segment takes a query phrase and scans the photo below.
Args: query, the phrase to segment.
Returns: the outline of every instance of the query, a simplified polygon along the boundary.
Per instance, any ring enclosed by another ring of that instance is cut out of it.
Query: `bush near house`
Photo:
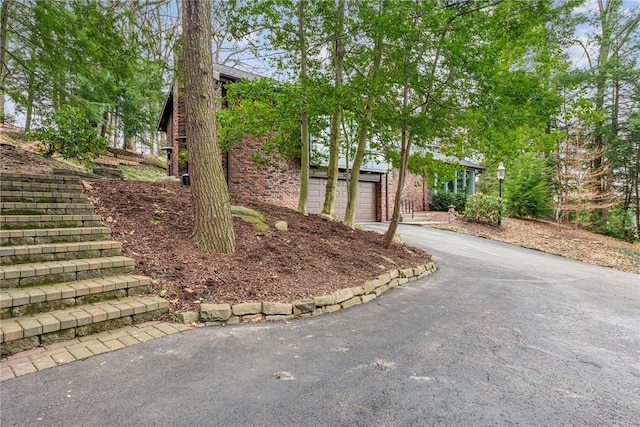
[[[492,225],[497,225],[501,212],[501,199],[497,197],[479,193],[468,197],[467,199],[465,208],[462,215],[466,220],[474,222],[485,223]]]
[[[467,199],[468,196],[466,192],[460,192],[456,193],[448,192],[438,192],[432,196],[431,203],[431,210],[436,211],[448,211],[449,205],[454,205],[459,213],[460,212],[464,211]]]

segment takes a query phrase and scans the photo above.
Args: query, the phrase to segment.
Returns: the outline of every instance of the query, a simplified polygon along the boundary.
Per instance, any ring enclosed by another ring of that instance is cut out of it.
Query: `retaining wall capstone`
[[[432,262],[413,268],[389,271],[372,280],[368,280],[361,286],[342,289],[330,294],[302,300],[296,300],[289,303],[273,302],[253,302],[233,304],[201,304],[199,318],[206,326],[221,325],[229,325],[243,323],[255,323],[263,321],[285,321],[297,318],[302,318],[334,312],[370,302],[389,290],[406,283],[423,278],[437,270],[436,262]],[[183,321],[189,318],[190,324],[199,313],[189,312],[182,312],[175,315],[175,321]]]

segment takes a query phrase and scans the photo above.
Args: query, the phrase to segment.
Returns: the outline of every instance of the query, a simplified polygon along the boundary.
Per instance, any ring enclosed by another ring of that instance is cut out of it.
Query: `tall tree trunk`
[[[616,23],[616,11],[621,5],[620,0],[607,1],[605,5],[603,0],[598,0],[599,14],[600,22],[602,33],[600,37],[600,42],[597,60],[596,79],[595,108],[597,112],[606,115],[605,108],[605,97],[608,77],[610,72],[609,67],[613,39],[613,27]],[[595,126],[595,132],[593,140],[593,148],[603,153],[592,161],[592,172],[600,171],[604,168],[609,169],[605,164],[606,160],[606,151],[604,150],[607,146],[608,141],[604,139],[605,125],[604,121],[598,121]],[[602,200],[607,191],[608,172],[603,174],[597,196],[598,200]],[[606,222],[608,208],[605,207],[599,210],[599,220]]]
[[[109,118],[109,113],[106,109],[103,113],[103,121],[101,125],[100,126],[100,136],[104,138],[106,138],[107,132],[107,127],[110,119]]]
[[[117,117],[118,113],[117,108],[116,110],[112,112],[111,119],[111,127],[110,131],[112,136],[112,147],[117,148],[118,129],[117,126]]]
[[[25,131],[29,131],[31,128],[33,112],[34,96],[34,81],[35,77],[33,73],[34,72],[30,72],[28,81],[27,94],[26,112],[25,127],[24,126]]]
[[[368,136],[368,124],[362,123],[358,129],[357,140],[357,147],[352,166],[350,176],[347,185],[347,203],[345,211],[344,223],[352,228],[354,224],[358,197],[358,186],[361,166],[365,155]],[[371,109],[369,105],[367,105],[366,119],[369,119],[371,115]]]
[[[402,129],[401,144],[401,154],[400,165],[398,173],[398,181],[396,194],[394,200],[394,208],[388,229],[384,236],[384,241],[383,246],[388,249],[391,245],[396,232],[399,221],[402,202],[402,193],[408,168],[409,153],[410,149],[411,137],[407,128]]]
[[[334,217],[335,201],[336,190],[338,184],[340,148],[340,129],[342,121],[342,105],[340,101],[340,92],[343,82],[344,56],[344,30],[345,0],[338,0],[337,9],[337,21],[335,33],[334,52],[334,61],[335,77],[334,86],[336,94],[334,109],[332,115],[329,150],[329,163],[327,173],[327,180],[324,203],[321,213],[329,217]]]
[[[5,64],[6,60],[7,40],[7,25],[9,10],[13,0],[5,0],[2,4],[0,11],[0,124],[5,124],[5,79],[8,73]]]
[[[158,142],[158,132],[156,132],[153,125],[152,124],[148,130],[149,134],[150,147],[149,145],[149,153],[152,157],[153,156],[157,155],[158,151],[157,140]]]
[[[184,68],[187,136],[194,217],[193,240],[197,247],[206,252],[231,253],[235,251],[235,237],[231,213],[229,196],[221,161],[216,128],[215,114],[216,106],[216,92],[214,83],[211,44],[211,3],[207,0],[183,0],[183,32]]]
[[[309,120],[306,108],[306,94],[303,94],[300,115],[301,143],[301,163],[300,190],[297,211],[307,216],[307,203],[309,191],[310,171],[310,157],[309,134]],[[306,0],[300,0],[298,12],[298,32],[300,51],[300,79],[303,86],[303,89],[306,93],[307,67],[307,47],[305,31],[305,12]]]
[[[391,245],[395,236],[400,217],[401,204],[402,200],[402,193],[406,177],[410,152],[411,139],[406,123],[402,128],[401,135],[400,160],[397,188],[394,200],[394,207],[389,226],[384,236],[383,242],[383,246],[388,249]],[[405,81],[403,89],[403,108],[405,112],[409,102],[409,82]]]
[[[640,142],[636,142],[635,159],[635,173],[632,181],[635,185],[635,206],[636,228],[636,235],[640,237]]]
[[[368,128],[372,118],[372,98],[370,94],[366,100],[364,116],[358,129],[356,154],[353,161],[351,173],[351,178],[348,182],[347,203],[345,213],[344,223],[352,228],[354,224],[358,197],[358,180],[361,167],[365,155],[368,138]],[[377,36],[375,41],[374,48],[374,58],[370,73],[371,84],[375,85],[379,69],[381,65],[382,49],[382,37]]]

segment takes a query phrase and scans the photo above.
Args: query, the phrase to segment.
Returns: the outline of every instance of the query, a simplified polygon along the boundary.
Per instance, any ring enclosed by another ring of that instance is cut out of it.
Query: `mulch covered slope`
[[[173,310],[193,309],[201,302],[229,303],[270,301],[284,302],[327,294],[339,289],[356,286],[391,269],[415,267],[430,262],[430,255],[420,250],[396,243],[388,250],[382,247],[382,235],[369,231],[353,230],[341,223],[324,220],[314,215],[304,216],[292,210],[245,199],[233,200],[233,204],[245,206],[264,214],[271,229],[259,232],[253,225],[234,217],[237,251],[232,255],[207,254],[200,252],[189,239],[193,222],[190,189],[181,185],[110,180],[93,181],[88,193],[103,221],[112,228],[113,239],[123,242],[124,255],[136,259],[136,273],[154,278],[152,291],[163,295],[171,301]],[[278,231],[272,226],[278,221],[287,221],[288,231]]]

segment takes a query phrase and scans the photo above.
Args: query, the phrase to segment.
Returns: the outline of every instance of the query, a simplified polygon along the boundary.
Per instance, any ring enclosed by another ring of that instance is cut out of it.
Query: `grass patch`
[[[118,166],[122,171],[125,180],[140,181],[153,182],[166,176],[166,170],[158,168],[153,166],[146,165],[134,166],[136,167],[128,166]]]

